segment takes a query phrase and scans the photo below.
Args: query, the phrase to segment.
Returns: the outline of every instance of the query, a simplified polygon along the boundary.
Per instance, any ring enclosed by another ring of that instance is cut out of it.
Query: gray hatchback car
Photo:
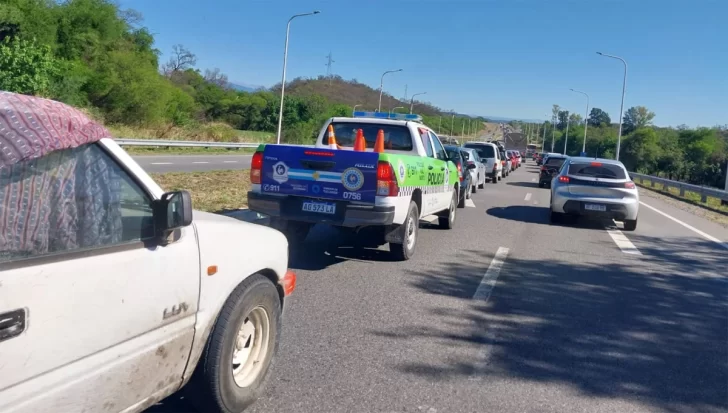
[[[592,217],[608,218],[624,222],[624,230],[631,231],[636,230],[639,208],[639,193],[623,164],[617,160],[573,157],[564,162],[558,173],[554,175],[551,184],[550,218],[553,223],[559,222],[564,215],[574,215]]]

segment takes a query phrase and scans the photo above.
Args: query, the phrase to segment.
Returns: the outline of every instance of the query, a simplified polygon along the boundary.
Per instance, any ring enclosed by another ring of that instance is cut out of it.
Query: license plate
[[[606,205],[596,204],[591,204],[587,203],[583,205],[586,210],[597,211],[605,212],[606,210]]]
[[[308,201],[303,203],[302,207],[302,211],[319,213],[328,214],[335,214],[336,204],[331,203],[317,202]]]

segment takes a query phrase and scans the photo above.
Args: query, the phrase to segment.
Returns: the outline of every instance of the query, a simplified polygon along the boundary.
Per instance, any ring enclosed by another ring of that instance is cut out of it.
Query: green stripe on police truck
[[[412,195],[417,188],[424,194],[431,194],[447,192],[451,191],[451,187],[458,179],[457,169],[452,163],[432,158],[422,157],[414,157],[410,155],[401,155],[382,153],[379,160],[389,162],[394,169],[399,188],[398,196],[406,197]]]

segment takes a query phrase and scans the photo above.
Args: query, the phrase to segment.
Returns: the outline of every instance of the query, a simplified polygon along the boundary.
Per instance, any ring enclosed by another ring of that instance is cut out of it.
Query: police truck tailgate
[[[377,166],[379,153],[344,150],[334,150],[288,145],[266,145],[263,154],[263,162],[261,174],[261,194],[276,194],[342,201],[355,201],[363,203],[374,204],[377,190]],[[309,212],[334,213],[331,203],[304,202],[303,209]]]

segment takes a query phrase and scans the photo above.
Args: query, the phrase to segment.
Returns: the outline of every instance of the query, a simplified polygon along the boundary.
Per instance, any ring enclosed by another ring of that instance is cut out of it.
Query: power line
[[[329,78],[329,85],[331,85],[332,75],[332,64],[336,62],[332,59],[332,54],[331,52],[325,57],[327,58],[327,62],[326,64],[327,68],[327,72],[326,76]]]

